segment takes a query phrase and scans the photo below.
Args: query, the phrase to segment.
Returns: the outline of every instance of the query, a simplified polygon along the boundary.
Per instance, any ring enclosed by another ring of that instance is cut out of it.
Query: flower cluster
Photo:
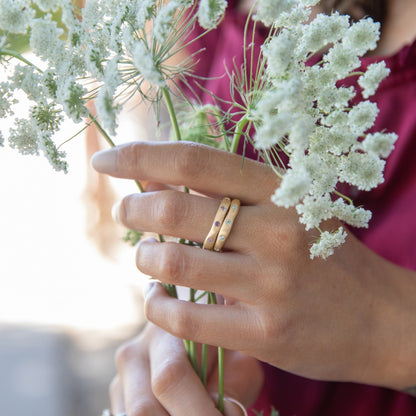
[[[397,136],[393,133],[367,133],[374,123],[378,113],[376,104],[366,99],[373,95],[379,84],[389,73],[383,61],[369,66],[365,72],[361,68],[360,57],[376,47],[379,36],[379,24],[368,18],[351,24],[349,17],[334,13],[330,15],[319,14],[308,25],[310,6],[318,2],[311,0],[283,0],[276,9],[274,1],[264,1],[259,9],[256,18],[273,26],[273,34],[262,47],[265,71],[261,76],[267,80],[251,116],[256,127],[255,146],[269,158],[277,153],[284,153],[285,157],[273,157],[280,160],[287,158],[288,164],[281,167],[281,184],[272,197],[273,202],[282,207],[295,206],[306,229],[318,228],[323,221],[334,218],[356,227],[367,227],[372,212],[354,206],[353,202],[338,191],[339,184],[346,183],[366,191],[373,189],[383,181],[384,159],[390,154]],[[321,232],[321,238],[311,247],[311,257],[319,256],[324,258],[333,253],[333,249],[344,241],[346,235],[341,227],[333,232]],[[359,92],[341,81],[352,76],[358,77]]]
[[[349,17],[338,14],[326,15],[320,14],[310,21],[311,7],[319,0],[258,0],[254,18],[271,27],[270,35],[262,47],[256,82],[245,83],[240,95],[248,97],[246,111],[240,111],[235,131],[225,131],[234,104],[222,113],[215,107],[193,106],[187,117],[174,121],[176,133],[183,127],[183,139],[193,138],[217,146],[221,135],[226,149],[236,149],[236,139],[229,145],[228,136],[239,138],[243,131],[248,137],[251,125],[255,127],[254,145],[282,178],[281,184],[272,197],[273,202],[282,207],[295,206],[306,229],[317,228],[322,236],[311,248],[311,257],[327,257],[346,237],[342,227],[333,232],[321,231],[320,224],[333,217],[355,227],[366,227],[371,216],[370,212],[354,205],[352,201],[341,193],[338,185],[346,183],[365,191],[371,190],[383,181],[384,159],[390,154],[397,136],[393,133],[368,133],[378,114],[377,105],[368,100],[375,92],[379,84],[389,73],[384,62],[374,63],[365,71],[360,68],[360,57],[375,48],[379,35],[379,24],[368,18],[351,24]],[[0,83],[0,117],[12,117],[16,91],[24,91],[30,103],[28,118],[16,118],[8,133],[0,132],[0,146],[7,139],[9,145],[24,154],[37,154],[42,151],[56,170],[67,171],[64,155],[52,140],[65,116],[76,122],[86,121],[97,124],[109,142],[116,131],[118,114],[129,99],[138,94],[144,99],[157,104],[164,96],[172,117],[171,92],[179,99],[185,97],[178,87],[178,80],[186,81],[192,74],[193,57],[186,58],[181,64],[172,65],[172,57],[188,45],[183,45],[196,21],[208,31],[216,27],[224,16],[227,0],[86,0],[84,9],[76,8],[71,0],[0,0],[0,63],[9,64],[11,56],[21,61],[11,69],[7,81]],[[28,34],[30,47],[41,62],[38,67],[8,47],[9,37],[17,34]],[[342,81],[351,76],[357,77],[358,90]],[[92,116],[88,102],[93,99],[97,116]],[[61,17],[58,22],[54,17],[58,10]]]
[[[172,0],[167,3],[162,0],[87,0],[84,8],[78,9],[71,0],[0,0],[0,29],[2,36],[0,56],[4,65],[10,62],[3,57],[14,57],[22,61],[12,69],[7,82],[1,83],[0,117],[10,116],[13,112],[15,90],[23,91],[31,104],[28,119],[15,119],[15,125],[9,130],[8,141],[9,145],[24,154],[37,154],[42,151],[56,170],[68,170],[63,154],[55,145],[52,139],[65,115],[77,123],[90,119],[94,122],[100,122],[107,134],[114,135],[117,127],[117,116],[126,102],[136,94],[141,94],[143,98],[155,101],[160,100],[160,90],[175,82],[190,69],[191,61],[174,66],[167,63],[176,52],[186,45],[180,45],[180,39],[186,38],[196,19],[200,20],[202,26],[211,29],[215,27],[223,14],[228,3],[224,0],[202,0],[196,14],[193,0]],[[42,61],[37,67],[24,57],[8,49],[8,38],[17,34],[28,34],[31,51]],[[92,118],[88,105],[89,100],[94,100],[97,118]],[[52,13],[60,10],[62,14],[61,22],[54,21]]]

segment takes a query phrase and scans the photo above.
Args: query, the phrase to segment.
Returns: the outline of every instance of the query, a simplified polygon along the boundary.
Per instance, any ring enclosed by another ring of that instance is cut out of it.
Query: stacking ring
[[[232,199],[229,210],[221,227],[214,245],[214,251],[219,252],[221,251],[223,247],[231,232],[232,227],[235,221],[235,219],[239,211],[240,207],[240,200],[236,199]]]
[[[205,240],[203,245],[203,249],[209,250],[213,250],[216,240],[221,228],[220,228],[229,210],[231,203],[231,199],[225,196],[222,200],[215,216],[213,223],[209,232]]]
[[[236,217],[239,211],[240,206],[240,202],[237,198],[232,200],[228,197],[222,198],[222,200],[215,216],[210,230],[205,240],[204,239],[203,249],[212,251],[213,250],[218,252],[221,251],[226,241],[229,236]]]

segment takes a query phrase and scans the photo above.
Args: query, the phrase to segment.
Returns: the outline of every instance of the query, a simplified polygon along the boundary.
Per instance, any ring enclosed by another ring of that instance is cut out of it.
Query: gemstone
[[[231,225],[232,224],[232,220],[231,219],[227,219],[226,221],[226,225]]]
[[[219,227],[221,225],[219,221],[217,221],[213,224],[217,227]]]
[[[221,210],[225,210],[226,208],[226,207],[222,205],[221,208]]]
[[[220,235],[219,238],[219,240],[224,241],[225,240],[225,236],[224,235]]]
[[[210,237],[209,239],[208,237],[208,242],[211,243],[214,241],[212,237]]]
[[[238,205],[234,205],[231,207],[235,210],[239,209],[238,208]]]

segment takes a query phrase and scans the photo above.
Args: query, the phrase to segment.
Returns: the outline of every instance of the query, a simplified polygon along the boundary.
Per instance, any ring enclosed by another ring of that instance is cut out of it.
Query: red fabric
[[[369,209],[374,213],[368,229],[351,230],[361,241],[377,253],[395,263],[416,271],[416,213],[416,42],[395,55],[386,59],[387,66],[392,70],[390,76],[383,82],[373,100],[378,103],[380,111],[374,127],[375,131],[385,130],[398,133],[399,137],[394,151],[387,161],[385,172],[385,182],[372,192],[355,194],[354,199],[357,204]],[[253,409],[264,412],[264,416],[269,416],[271,406],[275,407],[282,416],[416,416],[416,399],[405,394],[387,389],[350,383],[320,382],[299,377],[264,364],[265,384],[261,394]],[[246,17],[236,10],[236,1],[230,1],[226,17],[218,29],[193,45],[194,50],[205,49],[200,55],[200,60],[196,71],[203,76],[217,78],[206,81],[204,87],[223,99],[230,99],[229,79],[225,74],[224,67],[233,68],[233,61],[239,66],[243,59],[243,30]],[[265,36],[264,29],[256,33],[255,42],[261,44]],[[377,58],[364,58],[362,64],[364,68],[378,59]],[[203,100],[211,102],[211,97],[203,93]],[[252,149],[248,156],[255,157]],[[256,414],[251,410],[250,415]]]

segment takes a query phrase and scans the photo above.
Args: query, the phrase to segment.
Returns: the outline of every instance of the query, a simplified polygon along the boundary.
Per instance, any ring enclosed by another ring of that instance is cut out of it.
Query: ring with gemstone
[[[219,232],[229,210],[231,203],[231,198],[225,196],[222,200],[215,216],[213,223],[209,232],[203,243],[203,249],[209,250],[213,250]]]
[[[213,250],[217,252],[221,251],[226,241],[230,234],[236,218],[238,214],[240,207],[240,200],[234,198],[231,202],[230,207],[224,220],[218,233],[214,246]]]

